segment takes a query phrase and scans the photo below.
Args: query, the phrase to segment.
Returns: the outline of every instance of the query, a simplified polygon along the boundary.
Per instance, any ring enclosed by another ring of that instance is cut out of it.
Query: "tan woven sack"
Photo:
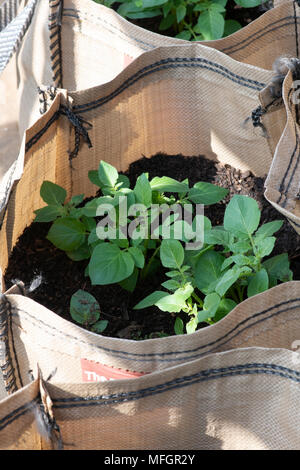
[[[245,348],[212,355],[133,380],[123,380],[92,384],[53,384],[49,382],[40,384],[38,378],[0,403],[0,449],[49,449],[82,450],[99,449],[169,450],[299,450],[300,444],[298,429],[299,417],[299,354],[281,349]]]
[[[52,0],[42,2],[37,0],[22,46],[10,67],[9,73],[3,71],[7,75],[6,84],[16,66],[18,81],[14,100],[10,98],[3,109],[7,115],[9,107],[19,113],[18,124],[19,134],[22,140],[26,128],[34,123],[49,106],[54,93],[46,91],[49,86],[57,86],[76,93],[74,99],[81,108],[83,104],[97,100],[98,91],[88,91],[106,82],[110,90],[112,81],[132,61],[145,53],[161,46],[190,44],[191,49],[195,46],[185,41],[159,35],[133,25],[112,10],[89,0],[67,0],[63,2]],[[241,129],[244,121],[258,105],[257,95],[270,80],[272,64],[280,56],[298,57],[299,51],[299,8],[296,1],[276,2],[276,7],[266,13],[243,29],[224,39],[203,43],[214,50],[204,55],[201,67],[207,78],[212,67],[218,71],[213,75],[220,79],[212,81],[217,87],[224,78],[230,84],[235,84],[241,80],[244,84],[244,95],[255,97],[252,108],[248,105],[229,107],[226,122],[230,122],[233,114]],[[286,114],[291,107],[286,98],[284,107],[281,99],[274,101],[266,92],[262,98],[262,107],[258,114],[269,134],[261,145],[262,151],[255,152],[255,157],[250,169],[257,175],[265,173],[270,169],[271,161],[275,155],[271,176],[267,181],[268,189],[266,196],[275,207],[294,221],[294,227],[299,229],[297,201],[297,140],[293,124],[296,119],[291,108],[285,130]],[[245,168],[243,155],[239,156],[240,152],[247,154],[252,148],[252,139],[258,136],[253,132],[242,145],[235,145],[235,136],[226,127],[221,131],[217,123],[218,137],[213,135],[214,147],[209,149],[210,156],[222,156],[223,160]],[[15,163],[6,174],[0,187],[0,198],[3,199],[12,180],[20,176],[19,169],[13,177]],[[17,139],[10,139],[4,150],[15,160]],[[128,158],[112,155],[111,161],[121,160],[126,166]],[[80,116],[89,118],[90,112],[80,109]],[[290,77],[285,89],[288,94],[292,85]],[[214,102],[220,103],[220,93],[215,93]],[[198,130],[195,119],[191,119],[195,134]],[[283,168],[284,181],[281,182],[279,169]],[[275,149],[283,132],[286,138],[280,140],[280,146]],[[154,74],[145,70],[150,81]],[[216,144],[216,140],[223,142],[225,138],[225,145]],[[206,114],[215,108],[210,104]],[[196,145],[190,144],[192,154]],[[227,69],[232,75],[228,81]],[[159,67],[172,67],[170,63]],[[235,99],[233,87],[231,101]],[[203,86],[196,93],[203,93]],[[180,66],[194,67],[185,63]],[[247,64],[252,65],[256,69],[248,68]],[[215,49],[223,52],[219,56]],[[146,58],[144,66],[149,67]],[[152,133],[151,124],[147,127]],[[208,131],[215,133],[213,127]],[[282,199],[278,194],[284,192]],[[187,115],[184,122],[189,122]],[[38,86],[42,92],[37,93]],[[178,149],[176,137],[174,142]],[[181,88],[180,95],[184,94]]]
[[[90,0],[36,0],[33,17],[18,54],[16,67],[18,79],[15,97],[19,110],[19,131],[22,139],[25,130],[33,124],[45,107],[44,101],[49,97],[43,88],[39,96],[36,88],[53,86],[75,91],[83,90],[111,81],[132,61],[144,53],[162,46],[188,44],[190,42],[157,34],[134,25],[123,18],[111,9]],[[277,7],[269,11],[253,22],[227,38],[215,41],[201,43],[217,49],[236,60],[266,69],[271,69],[274,58],[281,54],[297,57],[295,37],[298,26],[298,7],[296,2],[286,1]]]
[[[43,205],[39,193],[41,184],[46,178],[66,188],[69,196],[82,193],[89,197],[95,189],[86,176],[89,169],[97,168],[100,159],[110,162],[122,170],[143,154],[150,156],[161,150],[171,154],[182,153],[188,155],[203,153],[207,156],[243,169],[249,169],[261,176],[267,173],[272,162],[272,148],[275,148],[285,125],[285,108],[281,107],[264,117],[264,123],[270,136],[268,139],[253,130],[252,126],[244,127],[243,122],[259,104],[258,95],[272,78],[272,72],[238,62],[218,51],[201,45],[192,45],[157,48],[142,55],[133,62],[111,82],[79,92],[58,91],[49,110],[26,133],[24,161],[20,158],[18,162],[18,172],[22,176],[10,195],[0,236],[0,249],[1,269],[5,270],[10,252],[24,229],[33,219],[33,211]],[[142,343],[100,337],[74,327],[87,338],[105,345],[100,355],[88,351],[79,353],[77,360],[86,359],[96,361],[109,366],[140,372],[149,372],[162,368],[166,361],[158,362],[152,348],[149,352],[151,360],[145,367],[144,361],[134,361],[138,349],[143,356],[147,351]],[[199,336],[206,333],[200,332],[180,338],[165,338],[148,343],[158,352],[162,346],[163,355],[173,349],[174,341],[187,343],[186,347],[178,346],[175,350],[192,350],[198,346]],[[53,344],[44,357],[48,365],[40,364],[43,374],[51,373],[57,365],[57,358],[52,361],[50,352],[61,354],[66,345],[60,347],[55,335],[55,348]],[[19,307],[22,312],[37,308],[39,320],[41,312],[53,319],[52,325],[62,320],[27,298],[17,297],[18,301],[25,302],[27,307]],[[255,313],[281,303],[280,299],[269,305],[275,298],[274,292],[263,294],[265,308],[261,309],[261,297],[253,309]],[[287,300],[295,297],[298,282],[274,288]],[[39,334],[36,341],[22,338],[20,349],[42,344],[45,349],[47,344]],[[56,378],[62,382],[72,368],[71,363],[60,363]],[[90,147],[83,141],[87,137],[81,117],[93,125],[88,135],[94,147]],[[68,152],[73,152],[78,142],[78,136],[83,138],[71,166]],[[38,354],[41,362],[41,353],[38,346],[29,362],[29,368],[33,369]],[[274,128],[267,124],[275,114],[278,121],[278,134],[274,135]],[[113,358],[109,351],[124,350],[132,355],[128,362],[126,353]],[[219,326],[215,325],[209,329],[213,337]],[[230,322],[229,331],[237,322],[231,323],[230,315],[223,321]],[[183,356],[176,361],[183,362],[192,358]],[[26,336],[31,334],[32,329],[24,328]],[[67,117],[65,113],[66,105],[71,107]],[[64,326],[68,335],[70,331],[69,326]],[[82,374],[81,366],[74,367]],[[289,338],[289,345],[297,338]],[[243,303],[237,309],[243,311]],[[295,326],[293,334],[298,334]],[[74,116],[80,119],[75,123]],[[275,340],[274,347],[279,347]],[[26,377],[21,381],[26,384]]]

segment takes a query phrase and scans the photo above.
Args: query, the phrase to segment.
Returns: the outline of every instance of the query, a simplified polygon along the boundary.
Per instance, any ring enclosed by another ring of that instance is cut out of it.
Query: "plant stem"
[[[194,299],[198,302],[200,308],[204,307],[203,306],[203,302],[194,291],[192,294],[191,294]]]
[[[250,233],[249,235],[249,238],[251,243],[254,255],[257,260],[258,265],[254,267],[256,273],[257,272],[261,270],[261,257],[257,256],[255,245],[252,237]]]
[[[194,39],[198,39],[197,38],[193,30],[190,26],[189,24],[184,21],[183,22],[184,26],[186,27],[194,38]]]
[[[238,296],[240,300],[241,303],[243,300],[243,294],[241,288],[239,284],[236,285],[236,291],[237,289]]]
[[[140,275],[141,279],[145,279],[147,276],[150,268],[154,260],[156,255],[158,252],[160,248],[160,245],[158,245],[155,250],[150,259],[148,263],[141,272]]]
[[[229,292],[232,298],[237,304],[241,302],[240,301],[236,294],[235,290],[234,290],[232,286],[229,290]]]

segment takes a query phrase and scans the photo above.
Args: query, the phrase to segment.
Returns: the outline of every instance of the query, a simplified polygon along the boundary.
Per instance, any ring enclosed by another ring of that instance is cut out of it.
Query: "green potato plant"
[[[115,4],[120,3],[116,11],[122,16],[129,19],[141,19],[158,17],[160,31],[173,30],[175,37],[186,40],[198,41],[219,39],[235,32],[242,27],[238,21],[230,19],[225,19],[227,0],[120,0],[117,2],[114,0],[93,0],[110,8]],[[235,0],[235,3],[241,7],[250,8],[263,4],[265,0]]]
[[[49,181],[44,181],[40,190],[41,197],[47,205],[35,211],[35,222],[53,222],[46,238],[74,261],[87,260],[85,275],[90,277],[91,285],[106,285],[118,283],[126,290],[133,294],[138,283],[143,283],[160,269],[165,269],[166,280],[162,284],[162,290],[155,291],[137,304],[134,308],[139,310],[154,306],[175,316],[175,334],[193,333],[200,323],[212,324],[220,320],[238,304],[248,297],[258,294],[282,282],[293,279],[287,253],[270,257],[276,241],[274,234],[281,228],[283,221],[277,220],[259,226],[261,215],[257,202],[250,197],[235,195],[226,207],[222,226],[213,227],[210,220],[197,210],[198,205],[209,205],[217,203],[227,195],[228,190],[206,182],[199,182],[190,187],[188,179],[181,182],[169,177],[155,177],[150,180],[148,173],[142,173],[137,179],[134,187],[130,189],[130,180],[105,161],[101,161],[97,170],[90,171],[88,175],[91,182],[97,186],[99,195],[86,202],[83,194],[73,197],[66,203],[67,194],[65,189]],[[107,322],[101,319],[100,305],[92,295],[79,289],[71,298],[70,312],[73,319],[93,331],[100,333],[106,328]],[[177,212],[178,207],[187,217],[188,221]]]
[[[58,248],[66,252],[67,256],[74,261],[88,260],[85,273],[90,278],[92,285],[105,285],[117,283],[130,292],[134,291],[138,282],[144,282],[147,277],[153,275],[160,266],[160,252],[162,244],[162,234],[167,227],[171,237],[181,237],[182,242],[195,238],[195,232],[187,226],[183,230],[185,222],[181,220],[171,211],[174,205],[191,210],[191,206],[197,204],[209,205],[218,202],[226,196],[227,190],[209,183],[199,182],[190,188],[187,180],[181,182],[169,177],[156,177],[149,181],[148,174],[144,173],[138,177],[135,185],[131,190],[129,179],[121,174],[111,165],[101,160],[98,170],[91,170],[88,175],[91,182],[95,184],[101,192],[101,196],[95,198],[85,203],[83,194],[71,198],[69,202],[66,202],[67,193],[65,189],[49,181],[44,181],[40,190],[41,197],[47,205],[35,211],[35,222],[53,222],[46,238]],[[158,221],[161,213],[167,215],[163,223],[157,222],[156,229],[151,233],[154,220]],[[200,216],[204,221],[204,216],[190,214],[194,229]],[[128,238],[127,227],[132,228],[132,236]],[[82,319],[82,324],[88,320]],[[87,299],[83,299],[84,306]]]
[[[171,278],[162,284],[166,291],[156,291],[137,304],[134,308],[141,309],[154,305],[163,311],[174,313],[186,312],[190,318],[185,327],[187,333],[193,333],[197,328],[199,323],[204,322],[212,324],[220,320],[226,315],[239,303],[247,298],[265,291],[281,282],[292,280],[292,272],[289,267],[289,262],[287,252],[264,260],[272,252],[276,239],[273,234],[279,230],[282,225],[283,221],[279,220],[266,223],[258,227],[261,215],[257,202],[248,196],[235,195],[226,207],[223,226],[211,227],[207,226],[205,233],[205,245],[198,251],[185,252],[179,240],[162,240],[160,255],[163,266],[170,269],[165,275]],[[175,334],[184,334],[184,323],[178,315],[175,322]]]

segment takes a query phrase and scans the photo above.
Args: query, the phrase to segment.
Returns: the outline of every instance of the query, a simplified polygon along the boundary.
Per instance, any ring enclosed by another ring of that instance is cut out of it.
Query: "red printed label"
[[[132,378],[136,378],[145,375],[142,373],[129,371],[115,368],[99,363],[85,359],[81,359],[82,378],[83,382],[90,382],[88,383],[97,382],[103,382],[109,380],[116,380]]]

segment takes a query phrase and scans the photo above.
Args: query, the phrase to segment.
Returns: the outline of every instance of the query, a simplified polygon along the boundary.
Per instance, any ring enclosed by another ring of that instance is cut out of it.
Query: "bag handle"
[[[5,0],[0,7],[0,32],[17,16],[17,12],[21,2],[21,0]]]
[[[61,35],[62,22],[63,6],[63,0],[49,0],[49,19],[48,26],[49,30],[50,48],[50,58],[52,71],[53,75],[52,78],[53,82],[53,86],[57,88],[63,88],[62,63]]]

